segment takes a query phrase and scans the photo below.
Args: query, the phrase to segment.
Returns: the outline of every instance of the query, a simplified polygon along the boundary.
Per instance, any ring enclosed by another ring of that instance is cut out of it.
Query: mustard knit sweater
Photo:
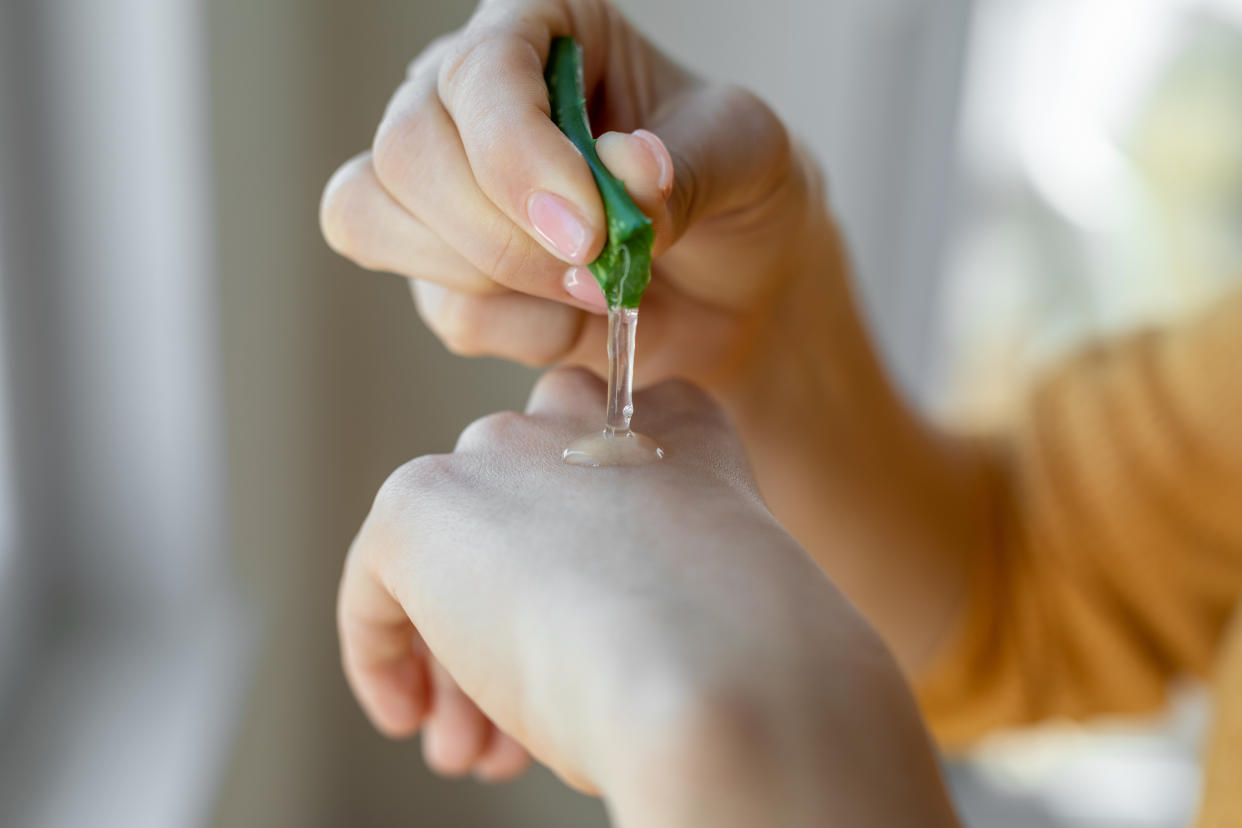
[[[1193,322],[1090,349],[1064,365],[1036,390],[1018,429],[996,454],[996,543],[972,565],[972,585],[959,625],[920,682],[918,696],[934,732],[945,747],[962,746],[992,728],[1060,716],[1079,718],[1097,713],[1146,711],[1162,705],[1169,680],[1183,674],[1213,679],[1217,700],[1200,827],[1242,826],[1242,616],[1229,628],[1242,594],[1242,292]]]

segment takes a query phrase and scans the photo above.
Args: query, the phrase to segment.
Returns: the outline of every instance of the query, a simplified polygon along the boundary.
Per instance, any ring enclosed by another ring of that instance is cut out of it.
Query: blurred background
[[[471,0],[3,0],[0,18],[0,824],[8,826],[604,826],[603,808],[539,771],[500,789],[434,779],[422,769],[416,744],[390,744],[369,730],[338,670],[332,603],[344,550],[384,476],[411,456],[450,449],[460,428],[478,415],[521,405],[534,374],[502,363],[451,358],[417,322],[401,279],[366,274],[330,253],[318,235],[320,189],[336,166],[368,144],[387,98],[425,42],[467,19]],[[886,358],[907,394],[934,415],[979,427],[1002,426],[1033,372],[1081,339],[1185,313],[1217,297],[1242,270],[1242,0],[772,0],[749,4],[701,0],[618,0],[642,30],[703,74],[744,83],[768,99],[823,161],[857,267],[858,288]],[[948,769],[958,802],[971,826],[1182,826],[1194,808],[1205,701],[1188,685],[1166,715],[1000,736]]]

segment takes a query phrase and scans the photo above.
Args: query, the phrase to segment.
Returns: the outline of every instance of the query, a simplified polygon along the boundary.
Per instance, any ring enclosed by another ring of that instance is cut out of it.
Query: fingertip
[[[457,686],[442,667],[436,666],[434,681],[434,705],[423,732],[422,750],[425,763],[434,771],[442,776],[457,777],[465,775],[486,751],[493,734],[492,725],[478,708]]]
[[[531,757],[524,747],[511,737],[496,728],[488,748],[476,765],[473,772],[475,777],[482,782],[493,783],[508,781],[521,775],[531,764]]]
[[[384,736],[391,739],[405,739],[415,734],[422,724],[429,710],[430,697],[425,667],[417,656],[412,656],[399,663],[358,671],[351,676],[351,682],[360,705],[372,726]]]
[[[423,732],[422,739],[422,750],[424,761],[428,768],[438,775],[450,778],[464,777],[469,771],[474,757],[471,747],[466,744],[462,734],[437,723],[439,719],[433,714]]]
[[[627,191],[642,210],[650,215],[663,206],[672,190],[673,176],[672,159],[662,141],[648,130],[638,130],[632,133],[606,132],[597,139],[596,148],[601,160],[611,173],[624,183]]]
[[[371,153],[367,151],[353,157],[339,167],[328,180],[321,195],[318,214],[321,234],[330,248],[341,255],[347,255],[351,247],[346,229],[349,225],[350,204],[355,200],[351,195],[367,177]]]
[[[528,196],[525,206],[527,220],[535,232],[535,237],[551,252],[569,264],[586,264],[597,256],[604,242],[604,233],[595,228],[577,207],[568,200],[554,193],[538,190]]]
[[[648,151],[656,163],[658,168],[657,185],[665,201],[671,195],[674,179],[674,169],[671,154],[662,140],[654,133],[645,129],[638,129],[633,132],[633,136],[645,144]]]
[[[601,135],[596,144],[598,154],[605,165],[625,186],[626,190],[640,210],[652,220],[655,237],[654,253],[659,255],[675,242],[675,230],[669,205],[674,183],[674,167],[671,155],[662,140],[652,132],[641,129],[631,133],[610,132]]]
[[[606,299],[598,283],[587,267],[575,266],[568,270],[563,277],[562,284],[567,295],[577,302],[583,309],[596,314],[606,314],[608,309]]]

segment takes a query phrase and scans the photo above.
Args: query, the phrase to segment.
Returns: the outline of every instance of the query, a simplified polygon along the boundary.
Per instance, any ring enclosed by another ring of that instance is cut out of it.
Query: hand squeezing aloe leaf
[[[654,441],[631,430],[633,364],[638,307],[649,281],[654,237],[651,220],[639,210],[626,191],[624,184],[607,170],[597,155],[587,116],[580,48],[572,38],[560,37],[552,40],[545,74],[554,122],[584,156],[600,191],[606,214],[608,238],[602,253],[588,266],[605,295],[609,311],[608,348],[608,393],[604,428],[577,440],[564,450],[562,457],[567,464],[590,466],[640,466],[663,458],[663,451]]]
[[[608,237],[606,246],[589,268],[602,289],[609,307],[637,308],[649,281],[654,237],[651,220],[640,211],[628,194],[623,183],[609,172],[597,155],[587,116],[580,48],[572,38],[560,37],[552,41],[545,74],[554,122],[584,156],[599,189],[606,213]]]

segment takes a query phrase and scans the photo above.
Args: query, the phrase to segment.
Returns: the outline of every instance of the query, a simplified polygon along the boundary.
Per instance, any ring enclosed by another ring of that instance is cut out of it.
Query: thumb
[[[668,149],[658,136],[644,128],[630,133],[606,132],[596,140],[596,150],[601,160],[611,173],[622,181],[628,194],[643,213],[652,219],[657,255],[671,243],[672,231],[668,203],[674,187],[674,164]]]
[[[627,135],[602,135],[596,146],[603,161],[625,184],[638,206],[652,219],[655,233],[654,254],[660,257],[662,278],[674,282],[683,296],[715,307],[748,308],[765,297],[782,276],[801,266],[799,246],[791,243],[823,202],[818,180],[794,148],[787,130],[771,109],[755,96],[737,87],[697,86],[662,102],[642,121],[647,128]]]
[[[690,90],[661,105],[648,120],[647,128],[625,135],[610,132],[600,138],[596,148],[605,164],[622,180],[640,208],[654,220],[657,254],[668,248],[695,223],[764,203],[789,177],[794,158],[788,132],[774,112],[754,94],[735,86],[702,86]]]

